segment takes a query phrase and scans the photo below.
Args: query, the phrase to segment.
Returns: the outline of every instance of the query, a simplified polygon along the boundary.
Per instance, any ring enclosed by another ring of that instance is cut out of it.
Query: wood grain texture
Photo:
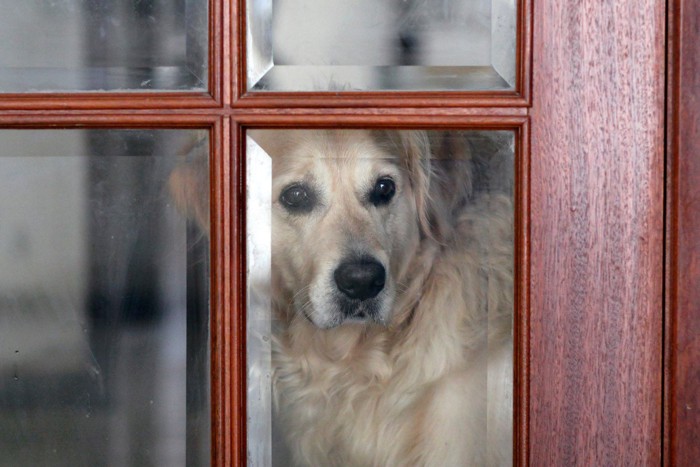
[[[230,116],[238,120],[243,120],[249,117],[258,118],[265,118],[269,116],[280,116],[284,118],[304,118],[308,116],[361,119],[365,118],[369,121],[375,121],[384,118],[403,118],[420,119],[429,122],[434,118],[443,119],[467,117],[471,118],[514,117],[526,117],[529,109],[522,107],[488,107],[474,108],[437,107],[361,108],[290,108],[278,109],[256,108],[234,108],[224,106],[215,108],[198,107],[192,108],[185,107],[171,108],[148,107],[136,109],[102,109],[98,108],[84,109],[33,109],[0,111],[0,115],[7,117],[16,116],[22,118],[31,117],[38,120],[57,117],[73,117],[81,119],[89,119],[93,116],[105,120],[111,119],[120,120],[134,116],[143,116],[157,122],[163,115],[167,118],[175,115]]]
[[[43,129],[78,128],[205,128],[214,127],[220,117],[211,113],[165,113],[157,114],[119,113],[115,112],[103,113],[61,112],[55,114],[43,111],[39,112],[12,113],[0,112],[0,128],[28,128]]]
[[[228,122],[223,119],[217,121],[210,135],[210,207],[211,227],[210,250],[211,266],[210,289],[210,329],[211,355],[210,359],[211,373],[211,463],[216,466],[227,465],[226,460],[231,450],[230,432],[231,414],[230,375],[227,364],[230,352],[231,328],[227,313],[232,284],[230,280],[231,271],[230,241],[230,184],[230,162],[223,154],[229,154],[224,143],[228,136]]]
[[[347,113],[316,113],[290,114],[279,112],[267,113],[245,113],[236,115],[235,120],[248,127],[272,128],[386,128],[405,129],[409,128],[432,129],[517,129],[527,121],[527,116],[511,115],[426,115],[376,114],[378,115]]]
[[[516,160],[515,201],[515,242],[514,311],[515,311],[513,336],[514,342],[514,366],[513,461],[516,466],[528,466],[529,446],[529,418],[530,404],[529,381],[530,369],[529,365],[530,333],[530,297],[529,293],[530,275],[530,168],[531,160],[529,120],[525,120],[516,134]]]
[[[227,102],[226,98],[230,92],[230,80],[227,74],[223,71],[227,69],[229,57],[227,55],[226,44],[229,37],[230,31],[225,28],[227,25],[227,15],[228,11],[226,7],[228,2],[225,0],[208,0],[209,21],[208,74],[208,87],[209,95],[217,107],[221,107]]]
[[[666,441],[665,446],[666,464],[677,466],[695,466],[700,458],[700,68],[700,3],[692,0],[678,0],[671,3],[670,21],[671,33],[669,88],[670,97],[668,139],[669,160],[668,169],[668,252],[667,331],[667,355]]]
[[[464,92],[456,91],[416,92],[398,91],[384,92],[371,92],[250,92],[242,94],[240,99],[234,103],[234,107],[245,108],[270,108],[274,109],[299,108],[386,108],[407,106],[416,107],[425,107],[436,106],[461,108],[466,107],[523,107],[529,104],[525,97],[516,91],[498,91],[482,92],[478,91]]]
[[[663,191],[665,4],[662,0],[570,1],[542,0],[535,3],[534,25],[533,100],[531,128],[531,326],[529,463],[534,466],[659,465],[661,454],[661,410],[663,243]]]
[[[232,377],[231,384],[233,416],[232,423],[233,432],[232,439],[231,463],[225,464],[243,467],[248,465],[247,460],[247,346],[246,342],[247,330],[246,318],[247,314],[247,255],[246,198],[247,192],[245,146],[245,136],[243,127],[234,120],[231,124],[231,145],[233,149],[231,180],[232,184],[232,211],[234,218],[231,251],[233,256],[232,283],[234,284],[230,311],[232,323],[231,330],[232,351],[229,365]]]
[[[224,225],[228,224],[228,218],[225,214],[228,203],[227,191],[228,186],[223,175],[226,170],[222,159],[215,156],[221,152],[220,146],[222,127],[221,121],[217,124],[211,133],[209,142],[210,160],[210,190],[209,194],[211,222],[210,254],[211,262],[209,324],[211,348],[210,358],[211,374],[211,465],[223,465],[225,447],[226,443],[225,428],[229,416],[226,409],[226,397],[228,386],[224,362],[226,358],[225,343],[227,329],[225,317],[226,277],[229,272],[225,246],[226,242]]]

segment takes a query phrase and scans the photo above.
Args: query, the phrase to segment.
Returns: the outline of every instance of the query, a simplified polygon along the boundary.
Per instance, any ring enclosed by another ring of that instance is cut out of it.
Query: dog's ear
[[[201,229],[208,234],[210,230],[209,207],[209,185],[208,152],[206,146],[206,140],[196,142],[188,151],[187,160],[178,166],[171,172],[168,182],[168,188],[171,196],[178,210],[189,219],[194,220]]]
[[[403,153],[403,160],[409,176],[414,194],[418,220],[423,234],[429,237],[439,236],[439,226],[435,224],[434,200],[431,194],[431,186],[432,172],[431,159],[432,155],[428,137],[424,131],[401,131],[396,133]]]
[[[433,179],[431,190],[431,196],[435,201],[440,203],[438,207],[443,213],[449,224],[453,223],[458,213],[462,210],[463,206],[471,200],[474,190],[474,177],[472,152],[468,144],[465,133],[457,131],[434,131],[430,135],[433,159],[431,168]]]

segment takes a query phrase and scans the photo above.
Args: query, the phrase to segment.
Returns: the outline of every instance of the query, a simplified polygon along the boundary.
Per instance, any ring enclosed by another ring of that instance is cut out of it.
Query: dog
[[[478,169],[486,166],[464,135],[455,132],[374,130],[252,130],[248,133],[272,158],[272,227],[270,300],[273,320],[272,375],[276,424],[292,457],[279,465],[322,466],[367,466],[410,465],[441,466],[512,465],[513,360],[513,202],[507,190],[488,190]],[[491,184],[503,175],[490,173]]]

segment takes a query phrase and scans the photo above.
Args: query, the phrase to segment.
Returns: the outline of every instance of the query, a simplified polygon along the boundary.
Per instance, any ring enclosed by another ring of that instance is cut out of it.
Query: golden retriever
[[[510,194],[474,189],[482,182],[473,175],[475,164],[463,133],[363,130],[253,130],[248,133],[272,158],[272,256],[271,298],[273,322],[273,388],[278,424],[292,457],[276,463],[310,466],[443,466],[512,465],[513,206]]]

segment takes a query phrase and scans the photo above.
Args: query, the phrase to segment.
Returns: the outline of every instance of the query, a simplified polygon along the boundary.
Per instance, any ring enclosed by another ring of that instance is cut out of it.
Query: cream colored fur
[[[277,459],[277,465],[322,466],[499,466],[512,464],[512,414],[513,208],[509,190],[483,190],[484,180],[473,178],[472,167],[494,165],[504,161],[473,161],[469,143],[461,134],[417,131],[292,131],[273,130],[249,132],[273,159],[272,229],[273,386],[278,424],[293,459]],[[381,260],[387,270],[387,285],[377,298],[381,305],[377,319],[360,323],[343,321],[333,305],[331,272],[348,249],[359,249]],[[200,202],[204,176],[193,166],[183,166],[171,176],[171,190],[178,205],[204,226],[208,226],[207,207]],[[291,215],[281,207],[278,198],[283,187],[300,179],[317,187],[321,203],[311,214]],[[391,175],[397,182],[397,194],[387,207],[371,207],[361,196],[378,176]],[[489,185],[509,187],[511,172],[490,174]]]
[[[512,413],[513,206],[507,194],[473,193],[469,157],[466,146],[430,141],[424,132],[255,131],[252,135],[273,158],[273,202],[286,182],[303,177],[321,183],[326,201],[322,213],[291,217],[273,205],[273,312],[276,319],[273,351],[274,389],[278,418],[295,465],[324,466],[406,466],[511,465]],[[326,299],[299,298],[300,294],[326,296],[324,274],[336,264],[347,243],[358,244],[388,263],[387,297],[381,299],[391,307],[384,321],[336,324],[334,311],[311,309]],[[402,173],[395,211],[364,206],[359,196],[364,177],[377,177],[387,159]],[[319,282],[322,292],[308,291]]]

